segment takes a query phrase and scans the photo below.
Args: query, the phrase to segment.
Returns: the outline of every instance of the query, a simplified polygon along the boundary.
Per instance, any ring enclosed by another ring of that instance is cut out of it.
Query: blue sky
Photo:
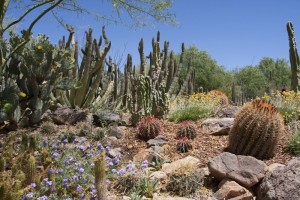
[[[89,27],[94,28],[94,35],[97,39],[101,34],[101,29],[102,25],[106,25],[107,36],[112,40],[112,47],[109,55],[114,57],[123,55],[123,63],[128,53],[132,53],[134,62],[137,64],[139,60],[138,50],[137,49],[139,40],[143,37],[145,44],[145,54],[149,54],[151,47],[151,41],[152,37],[156,37],[156,33],[159,29],[161,33],[161,41],[168,40],[170,43],[170,49],[180,53],[180,46],[183,41],[186,46],[195,45],[201,50],[207,51],[217,62],[228,70],[256,64],[264,57],[281,58],[289,59],[289,54],[288,39],[286,29],[286,25],[287,21],[292,21],[295,29],[296,39],[300,43],[300,0],[229,0],[174,0],[174,5],[171,11],[176,14],[176,18],[179,23],[178,26],[156,23],[151,26],[138,29],[130,28],[122,25],[108,24],[102,21],[96,21],[92,17],[77,15],[70,15],[70,13],[65,13],[65,21],[76,26],[76,37],[83,46],[84,31]],[[64,35],[69,34],[49,15],[39,22],[33,30],[34,34],[43,33],[49,36],[51,41],[55,43]],[[103,0],[84,0],[86,7],[92,10],[104,13],[109,13],[112,5]],[[33,16],[29,16],[26,21],[22,22],[19,28],[25,27],[29,23]],[[18,12],[13,12],[9,14],[16,18]]]

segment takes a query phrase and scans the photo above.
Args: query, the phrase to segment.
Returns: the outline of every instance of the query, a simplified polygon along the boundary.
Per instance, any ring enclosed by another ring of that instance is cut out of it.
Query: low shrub
[[[291,137],[286,144],[284,149],[289,152],[293,154],[293,155],[300,156],[300,131],[297,132],[297,133],[291,136]]]

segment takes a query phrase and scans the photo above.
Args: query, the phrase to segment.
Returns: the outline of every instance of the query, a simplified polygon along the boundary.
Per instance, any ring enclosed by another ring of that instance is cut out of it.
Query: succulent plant
[[[56,132],[57,131],[57,127],[53,122],[47,121],[42,123],[40,128],[42,133],[50,135],[48,134],[52,134]]]
[[[34,156],[30,155],[28,161],[27,159],[26,170],[26,184],[28,184],[35,183],[36,173],[36,160]]]
[[[182,138],[185,137],[189,139],[193,139],[197,136],[197,132],[193,122],[188,120],[184,121],[179,124],[179,126],[176,136],[177,140],[178,138]]]
[[[176,145],[176,149],[182,153],[186,153],[187,152],[191,149],[192,149],[192,144],[190,142],[187,137],[182,137],[184,138],[179,139]]]
[[[187,165],[178,169],[174,172],[169,175],[169,179],[168,183],[166,187],[167,190],[172,192],[180,196],[187,196],[191,194],[196,192],[204,182],[203,176],[201,173],[200,169],[196,169],[198,168],[187,163]]]
[[[235,154],[242,155],[247,155],[255,157],[259,159],[265,159],[270,158],[274,155],[277,143],[279,138],[284,132],[284,122],[283,118],[277,110],[273,105],[264,100],[256,99],[246,104],[240,109],[235,118],[233,126],[230,131],[229,136],[229,142],[228,151]]]
[[[0,162],[0,172],[4,172],[6,167],[6,161],[4,157],[2,156],[1,155]]]
[[[154,138],[160,134],[162,130],[162,126],[160,120],[156,118],[148,116],[146,116],[139,121],[137,125],[137,137],[141,139],[146,141]]]
[[[105,151],[104,151],[102,152],[101,152],[97,159],[96,159],[94,167],[95,175],[95,186],[97,191],[97,195],[98,199],[105,200],[107,199],[107,195],[106,178],[106,166],[105,155]]]

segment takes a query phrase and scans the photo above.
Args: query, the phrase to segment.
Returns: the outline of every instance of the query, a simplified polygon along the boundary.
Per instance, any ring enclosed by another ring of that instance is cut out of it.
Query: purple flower
[[[117,170],[116,169],[112,169],[111,172],[115,174],[117,173]]]
[[[121,168],[117,173],[118,176],[124,175],[126,173],[126,169],[125,168]]]
[[[97,190],[95,189],[93,189],[92,192],[93,195],[97,194]]]
[[[67,199],[63,199],[66,200],[74,200],[71,198],[65,198]]]
[[[58,158],[59,156],[60,155],[56,152],[53,153],[53,158]]]
[[[32,192],[27,194],[26,193],[26,197],[31,198],[33,197],[33,193]]]
[[[68,143],[68,139],[64,139],[63,142],[64,144]]]
[[[32,189],[36,187],[36,183],[31,183],[30,186],[31,190]]]
[[[131,171],[133,169],[133,165],[134,164],[130,163],[126,166],[126,170]]]
[[[142,162],[141,167],[148,167],[148,160],[146,160]]]
[[[48,186],[51,186],[52,185],[52,181],[48,181],[46,182]]]
[[[48,197],[44,195],[45,196],[39,197],[38,196],[37,200],[48,200]]]
[[[98,150],[103,151],[104,148],[103,148],[102,144],[99,144],[97,147]]]
[[[48,174],[53,174],[54,172],[54,171],[51,167],[48,171]]]
[[[107,166],[111,167],[112,166],[114,165],[113,162],[108,162]]]
[[[67,183],[68,182],[68,178],[63,178],[63,183]]]
[[[48,141],[47,140],[43,140],[43,147],[47,147],[48,145]]]
[[[80,164],[77,162],[75,162],[74,165],[77,166]]]
[[[81,151],[85,151],[86,149],[87,148],[83,145],[81,145],[78,147]]]
[[[80,197],[83,199],[85,198],[85,194],[83,193],[79,195],[81,196]]]
[[[78,172],[83,173],[85,170],[82,168],[80,168],[79,167]]]
[[[72,181],[74,181],[74,182],[79,180],[79,177],[75,175],[75,176],[72,177]]]
[[[110,147],[108,146],[105,147],[106,152],[109,152],[110,151]]]
[[[63,169],[59,168],[58,170],[58,174],[62,174],[63,173]]]
[[[116,165],[118,165],[120,161],[119,158],[115,157],[114,159],[113,157],[113,163]]]
[[[47,182],[49,179],[48,178],[44,178],[43,181]]]
[[[76,190],[77,192],[81,192],[83,189],[84,188],[80,185],[77,185]]]

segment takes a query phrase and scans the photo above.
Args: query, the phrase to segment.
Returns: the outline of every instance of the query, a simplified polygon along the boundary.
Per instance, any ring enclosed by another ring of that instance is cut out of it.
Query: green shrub
[[[195,121],[204,118],[206,118],[212,115],[212,113],[210,109],[209,108],[189,107],[187,108],[181,109],[176,111],[173,113],[169,115],[169,120],[176,122],[181,122],[186,120],[190,120]]]
[[[285,150],[297,156],[300,156],[300,131],[299,131],[291,137],[288,141],[285,146]]]

